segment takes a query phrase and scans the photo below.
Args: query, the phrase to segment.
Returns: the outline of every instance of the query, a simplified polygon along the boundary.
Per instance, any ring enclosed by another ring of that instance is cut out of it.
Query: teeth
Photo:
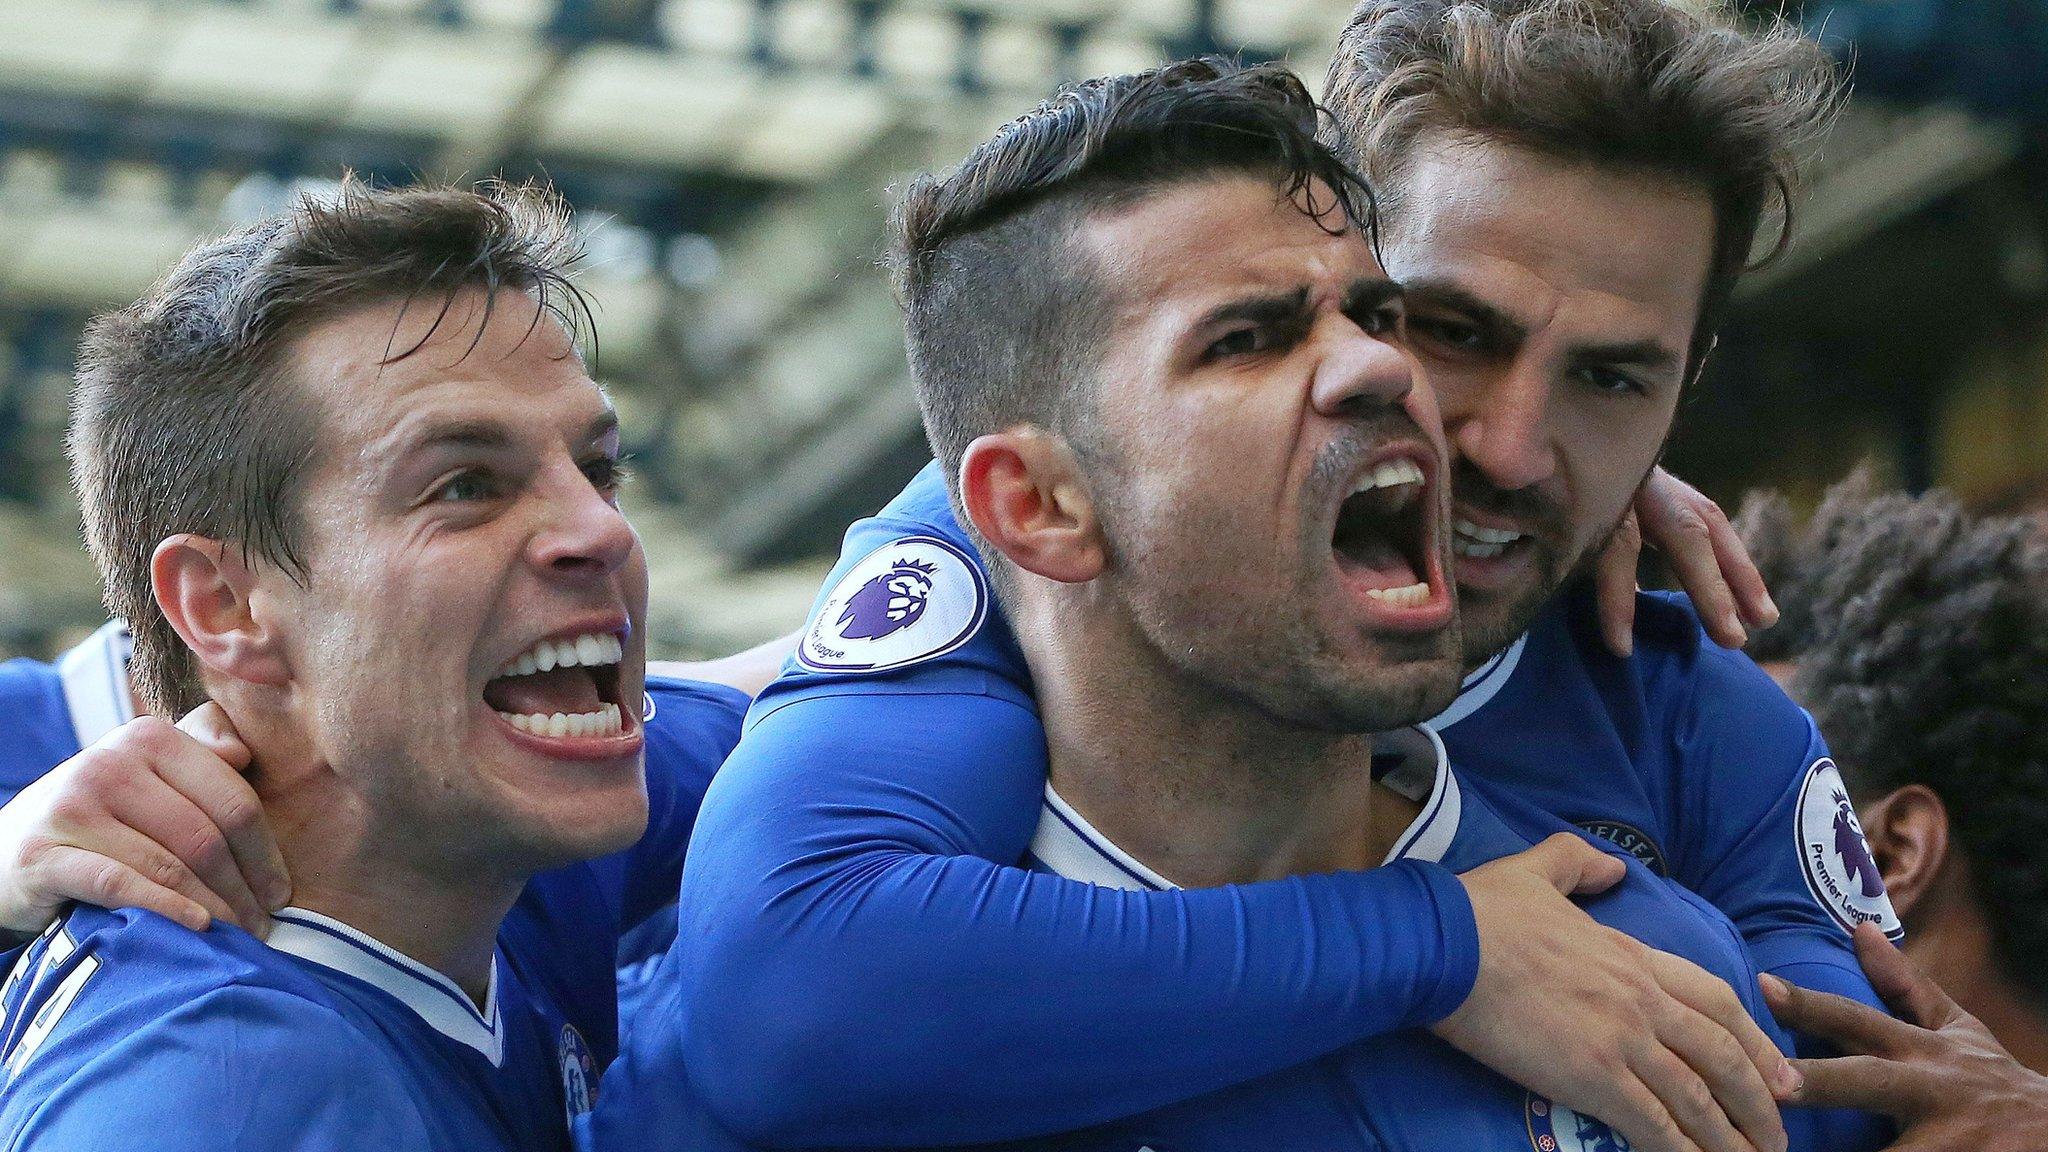
[[[1427,602],[1430,596],[1429,587],[1425,581],[1406,586],[1386,589],[1368,589],[1367,596],[1394,607],[1418,607]]]
[[[550,671],[557,667],[598,666],[618,663],[623,657],[623,644],[617,636],[605,633],[591,633],[559,641],[542,640],[531,649],[507,663],[498,675],[502,677],[521,676]]]
[[[1424,473],[1414,461],[1404,458],[1385,462],[1375,467],[1369,475],[1361,479],[1353,494],[1374,489],[1423,484]]]
[[[551,737],[603,737],[619,735],[623,730],[622,715],[618,705],[606,703],[595,712],[574,714],[514,714],[502,712],[497,713],[519,730],[536,735]]]
[[[1454,519],[1453,526],[1455,533],[1471,542],[1492,545],[1504,545],[1520,539],[1524,534],[1515,531],[1483,527],[1462,519]]]
[[[1462,538],[1454,536],[1451,546],[1452,553],[1456,556],[1474,559],[1486,559],[1500,555],[1506,550],[1507,544],[1476,544]]]

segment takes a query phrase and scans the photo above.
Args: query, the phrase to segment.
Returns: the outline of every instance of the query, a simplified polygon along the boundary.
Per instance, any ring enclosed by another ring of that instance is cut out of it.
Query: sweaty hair
[[[950,475],[973,438],[1026,422],[1067,433],[1087,406],[1087,388],[1107,326],[1111,289],[1069,243],[1080,224],[1094,214],[1126,207],[1169,187],[1220,175],[1249,174],[1269,179],[1313,216],[1337,206],[1352,225],[1371,230],[1371,196],[1361,181],[1318,139],[1319,109],[1298,79],[1278,66],[1243,67],[1221,59],[1202,58],[1073,85],[999,130],[950,172],[915,178],[900,199],[893,221],[892,265],[898,297],[905,313],[910,367],[932,449]],[[1336,205],[1315,201],[1334,194]]]
[[[1617,168],[1702,189],[1714,205],[1716,234],[1688,362],[1688,379],[1707,353],[1738,278],[1747,270],[1766,211],[1780,213],[1779,232],[1758,265],[1777,257],[1790,240],[1793,185],[1803,153],[1822,135],[1842,97],[1840,75],[1821,47],[1775,17],[1747,29],[1717,0],[1361,0],[1338,42],[1324,91],[1346,158],[1373,181],[1388,219],[1399,217],[1404,171],[1419,142],[1466,139],[1515,145],[1564,162]]]
[[[311,578],[303,557],[298,487],[316,453],[321,412],[291,380],[289,350],[310,327],[360,308],[398,301],[435,309],[438,329],[460,288],[509,289],[533,295],[573,335],[586,329],[587,307],[564,276],[580,252],[565,204],[536,186],[380,189],[349,180],[332,200],[304,199],[292,208],[195,248],[140,301],[90,323],[80,353],[68,447],[88,545],[102,576],[106,606],[129,623],[134,639],[130,680],[146,708],[173,718],[206,700],[197,663],[155,603],[150,568],[155,546],[170,536],[188,532],[238,546],[244,557],[272,564],[302,583]],[[413,354],[432,334],[413,345],[386,349],[386,364]]]
[[[2048,703],[2048,534],[2037,519],[1969,517],[1949,495],[1910,496],[1875,491],[1866,470],[1831,490],[1811,522],[1800,531],[1781,497],[1752,496],[1739,519],[1746,539],[1762,562],[1783,616],[1751,644],[1757,658],[1796,660],[1792,693],[1811,711],[1857,795],[1870,800],[1916,782],[1936,792],[1949,812],[1954,843],[1965,859],[2004,971],[2048,1007],[2048,895]]]

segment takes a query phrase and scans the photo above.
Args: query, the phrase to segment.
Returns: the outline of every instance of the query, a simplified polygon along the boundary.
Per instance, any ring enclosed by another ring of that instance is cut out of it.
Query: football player
[[[700,788],[731,738],[743,698],[728,689],[674,684],[668,773],[642,773],[644,568],[635,534],[617,513],[617,420],[574,349],[576,299],[561,275],[575,253],[566,209],[540,192],[350,189],[332,204],[310,202],[196,249],[144,300],[93,325],[82,358],[71,446],[91,543],[114,605],[133,626],[132,683],[154,716],[184,715],[203,741],[149,717],[124,726],[76,759],[131,784],[138,810],[165,802],[136,783],[174,764],[241,767],[291,878],[290,903],[267,919],[265,941],[220,918],[203,934],[146,910],[73,909],[29,947],[5,983],[0,1124],[13,1148],[213,1147],[564,1148],[617,1041],[612,972],[619,927],[665,903]],[[195,854],[225,857],[224,838]]]
[[[1527,832],[1561,817],[1711,900],[1735,921],[1761,967],[1874,1004],[1848,932],[1865,920],[1898,930],[1884,896],[1850,883],[1832,837],[1812,854],[1801,832],[1837,779],[1811,721],[1747,660],[1707,641],[1691,608],[1671,597],[1642,597],[1627,659],[1607,652],[1584,571],[1650,472],[1800,144],[1823,124],[1837,88],[1821,52],[1786,27],[1739,31],[1724,14],[1650,1],[1373,0],[1344,32],[1326,89],[1346,152],[1376,181],[1387,270],[1408,288],[1406,342],[1439,396],[1449,446],[1456,574],[1468,613],[1465,691],[1432,722],[1462,770],[1502,787]],[[751,1140],[785,1145],[974,1139],[1077,1127],[1255,1076],[1417,1018],[1433,981],[1333,961],[1323,952],[1361,924],[1453,939],[1459,928],[1380,894],[1381,875],[1315,877],[1316,884],[1246,885],[1211,903],[1192,891],[1152,912],[1077,914],[1105,897],[1010,870],[1057,811],[1045,795],[1046,740],[1032,712],[1034,675],[988,582],[1002,577],[957,519],[960,479],[935,466],[879,517],[855,527],[788,674],[758,699],[749,732],[712,791],[684,890],[682,1054],[713,1113]],[[1640,1146],[1669,1147],[1706,1135],[1654,1110],[1588,1098],[1611,1088],[1612,1074],[1578,1076],[1604,1015],[1582,1011],[1554,1026],[1454,1030],[1484,1062],[1613,1123]],[[893,630],[869,621],[852,601],[902,558],[940,567],[892,591]],[[1872,1118],[1831,1117],[1826,1144],[1867,1147],[1884,1137]],[[1482,925],[1479,969],[1538,962],[1504,933],[1490,952]],[[964,289],[998,326],[1021,293],[985,285]],[[979,353],[913,343],[913,367],[930,374]],[[926,421],[941,449],[958,414],[924,394]],[[1321,908],[1314,931],[1245,931],[1244,924],[1293,923],[1303,907]],[[933,989],[1031,988],[1032,996],[963,995],[934,1006]],[[1057,349],[1009,369],[1020,380],[1060,366]],[[1189,542],[1168,526],[1128,563]],[[1259,346],[1283,334],[1247,316],[1238,337]],[[1230,483],[1237,459],[1216,459],[1215,483]],[[1697,1071],[1667,1078],[1704,1093]],[[1655,1035],[1640,1016],[1617,1032]]]

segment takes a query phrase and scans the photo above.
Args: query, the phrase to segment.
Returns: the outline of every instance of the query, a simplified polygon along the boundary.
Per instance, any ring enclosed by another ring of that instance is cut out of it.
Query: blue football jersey
[[[7,800],[52,767],[135,716],[126,678],[131,642],[124,623],[113,620],[50,664],[20,658],[0,663],[0,721],[4,721],[9,738],[0,744],[0,804]]]
[[[646,681],[646,754],[650,807],[650,827],[636,847],[591,864],[602,899],[585,904],[581,890],[591,881],[583,866],[574,866],[567,882],[550,874],[534,881],[544,891],[566,883],[572,894],[516,908],[505,930],[611,958],[617,969],[617,995],[603,985],[580,981],[557,990],[593,1043],[609,1058],[621,1006],[630,1018],[657,958],[674,936],[674,899],[697,808],[711,777],[735,743],[750,698],[728,686],[652,676]],[[126,673],[131,644],[124,624],[114,620],[49,665],[21,658],[0,664],[0,708],[10,739],[0,745],[0,803],[5,803],[29,783],[134,716]],[[580,909],[569,921],[539,913],[560,906]],[[574,921],[591,907],[602,914],[586,924]]]
[[[1435,1020],[1461,1000],[1477,961],[1469,907],[1447,869],[1423,863],[1204,893],[1121,892],[1030,882],[1014,874],[1035,833],[1047,761],[1025,664],[934,464],[878,515],[854,525],[784,674],[756,699],[745,736],[708,794],[682,895],[674,1034],[657,1055],[688,1070],[689,1100],[742,1140],[786,1145],[962,1143],[1074,1130],[1295,1066],[1368,1037]],[[1584,598],[1565,597],[1527,637],[1471,676],[1457,703],[1436,721],[1463,772],[1489,788],[1495,814],[1529,836],[1564,819],[1720,902],[1767,970],[1874,1003],[1843,928],[1860,913],[1896,925],[1857,859],[1861,840],[1811,722],[1743,658],[1707,644],[1681,601],[1646,596],[1631,660],[1605,655]],[[1864,1122],[1830,1132],[1826,1148],[1872,1147],[1883,1130]],[[1520,730],[1538,712],[1539,736]]]
[[[142,1147],[173,1152],[223,1149],[556,1150],[568,1148],[570,1119],[587,1112],[599,1067],[586,1039],[543,992],[557,958],[500,942],[485,1003],[478,1005],[446,978],[334,920],[300,909],[283,910],[268,945],[229,925],[196,934],[147,912],[79,908],[50,929],[17,963],[0,998],[0,1058],[7,1079],[0,1091],[0,1126],[10,1150]]]
[[[1477,1064],[1426,1032],[1412,1031],[1369,1039],[1279,1073],[1094,1129],[1036,1142],[1031,1147],[1128,1152],[1143,1147],[1180,1152],[1240,1152],[1249,1148],[1434,1152],[1445,1147],[1476,1152],[1554,1152],[1627,1147],[1606,1125],[1537,1096]],[[1421,805],[1420,813],[1392,848],[1389,860],[1428,860],[1461,872],[1532,846],[1540,837],[1570,828],[1560,819],[1532,828],[1502,815],[1492,785],[1454,770],[1439,741],[1422,728],[1381,737],[1373,770],[1389,787]],[[1631,858],[1627,875],[1615,888],[1579,902],[1594,919],[1658,948],[1687,958],[1740,990],[1745,1006],[1768,1032],[1777,1029],[1755,990],[1755,972],[1741,938],[1727,918],[1697,896]],[[1099,833],[1048,786],[1031,853],[1033,865],[1077,880],[1124,889],[1158,889],[1171,884]]]

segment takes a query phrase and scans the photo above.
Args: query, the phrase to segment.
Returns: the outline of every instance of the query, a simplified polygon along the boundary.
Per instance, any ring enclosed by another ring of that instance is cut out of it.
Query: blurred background
[[[947,163],[1065,79],[1133,69],[1202,50],[1289,60],[1316,87],[1347,0],[0,0],[0,655],[50,656],[103,619],[65,476],[62,440],[73,347],[88,316],[136,297],[190,245],[350,170],[378,181],[546,176],[576,205],[592,253],[582,283],[599,307],[600,373],[621,406],[639,478],[627,496],[651,558],[656,654],[714,656],[796,627],[851,520],[876,508],[928,457],[907,380],[895,307],[876,267],[889,186],[921,166]],[[1785,260],[1751,279],[1704,382],[1684,408],[1670,466],[1733,509],[1747,487],[1769,484],[1808,499],[1864,457],[1905,487],[1950,486],[1978,509],[2048,508],[2048,0],[1818,0],[1793,8],[1806,27],[1854,66],[1856,93],[1805,197],[1799,240]]]

